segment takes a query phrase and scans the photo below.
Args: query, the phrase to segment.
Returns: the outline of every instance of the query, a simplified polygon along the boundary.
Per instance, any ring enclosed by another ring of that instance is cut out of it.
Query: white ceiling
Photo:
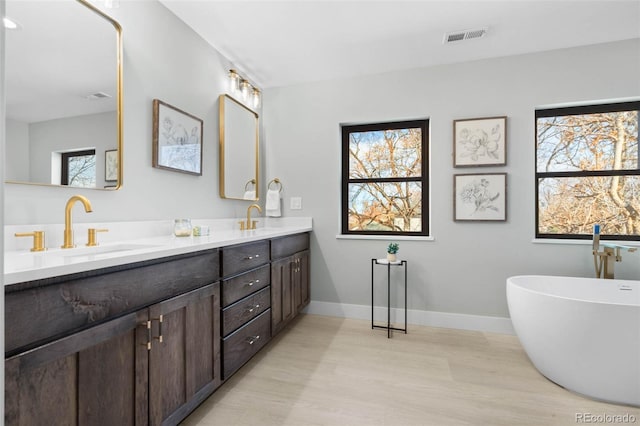
[[[636,38],[640,38],[640,0],[571,0],[537,1],[524,0],[496,1],[477,0],[351,1],[327,0],[250,1],[238,0],[159,0],[232,62],[248,78],[263,88],[421,67]],[[443,45],[444,32],[477,28],[489,27],[488,34],[484,38]]]

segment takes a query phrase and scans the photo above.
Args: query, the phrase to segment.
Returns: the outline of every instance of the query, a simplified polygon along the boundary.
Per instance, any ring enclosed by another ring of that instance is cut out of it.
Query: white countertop
[[[80,245],[72,249],[51,248],[43,252],[30,252],[27,248],[4,252],[4,286],[8,285],[115,266],[210,249],[242,243],[312,231],[312,218],[292,218],[288,220],[284,218],[279,220],[263,221],[265,226],[254,230],[242,231],[228,227],[224,230],[223,226],[236,220],[207,220],[193,221],[194,224],[205,224],[211,227],[210,235],[198,237],[176,237],[172,235],[166,235],[166,224],[162,221],[162,231],[165,235],[149,235],[148,226],[144,236],[137,236],[129,233],[130,239],[122,238],[118,232],[119,223],[99,224],[99,226],[108,228],[110,232],[99,235],[99,239],[106,241],[95,247]],[[24,229],[13,229],[7,226],[9,232],[24,232]],[[105,237],[112,233],[120,237],[116,240]],[[127,223],[121,227],[131,227],[131,223]]]

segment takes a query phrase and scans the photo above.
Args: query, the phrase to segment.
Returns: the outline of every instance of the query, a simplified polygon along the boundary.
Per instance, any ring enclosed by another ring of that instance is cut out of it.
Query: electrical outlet
[[[293,210],[301,210],[302,208],[302,198],[300,197],[291,197],[290,202],[290,209]]]

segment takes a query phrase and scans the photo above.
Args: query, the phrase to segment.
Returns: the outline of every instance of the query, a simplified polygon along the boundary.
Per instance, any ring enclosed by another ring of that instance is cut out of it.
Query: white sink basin
[[[70,265],[79,265],[96,261],[108,261],[112,259],[138,254],[146,253],[145,250],[150,250],[150,252],[154,252],[162,247],[161,245],[133,243],[115,243],[89,247],[84,246],[70,249],[64,249],[58,248],[40,252],[19,252],[5,253],[5,279],[8,273],[20,273],[32,270],[33,271],[44,270],[63,267]],[[26,281],[41,278],[37,275],[31,275],[27,278],[18,278],[17,282]],[[67,272],[76,272],[76,270],[67,270]]]
[[[120,244],[90,247],[86,247],[62,250],[56,254],[62,257],[69,258],[102,255],[143,249],[147,249],[157,247],[156,245],[144,244],[124,243]]]

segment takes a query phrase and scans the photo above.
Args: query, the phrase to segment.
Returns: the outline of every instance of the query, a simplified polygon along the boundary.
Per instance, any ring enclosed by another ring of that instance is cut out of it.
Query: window
[[[346,125],[342,127],[342,234],[361,235],[401,235],[428,236],[428,174],[427,165],[428,119],[411,121],[358,125]]]
[[[540,110],[536,110],[536,238],[559,238],[592,239],[593,224],[600,224],[603,238],[625,240],[640,240],[640,159],[638,153],[639,126],[638,121],[640,102],[623,103]]]
[[[66,152],[61,154],[62,165],[61,170],[61,184],[64,185],[79,187],[96,187],[96,163],[95,148],[89,150]]]

